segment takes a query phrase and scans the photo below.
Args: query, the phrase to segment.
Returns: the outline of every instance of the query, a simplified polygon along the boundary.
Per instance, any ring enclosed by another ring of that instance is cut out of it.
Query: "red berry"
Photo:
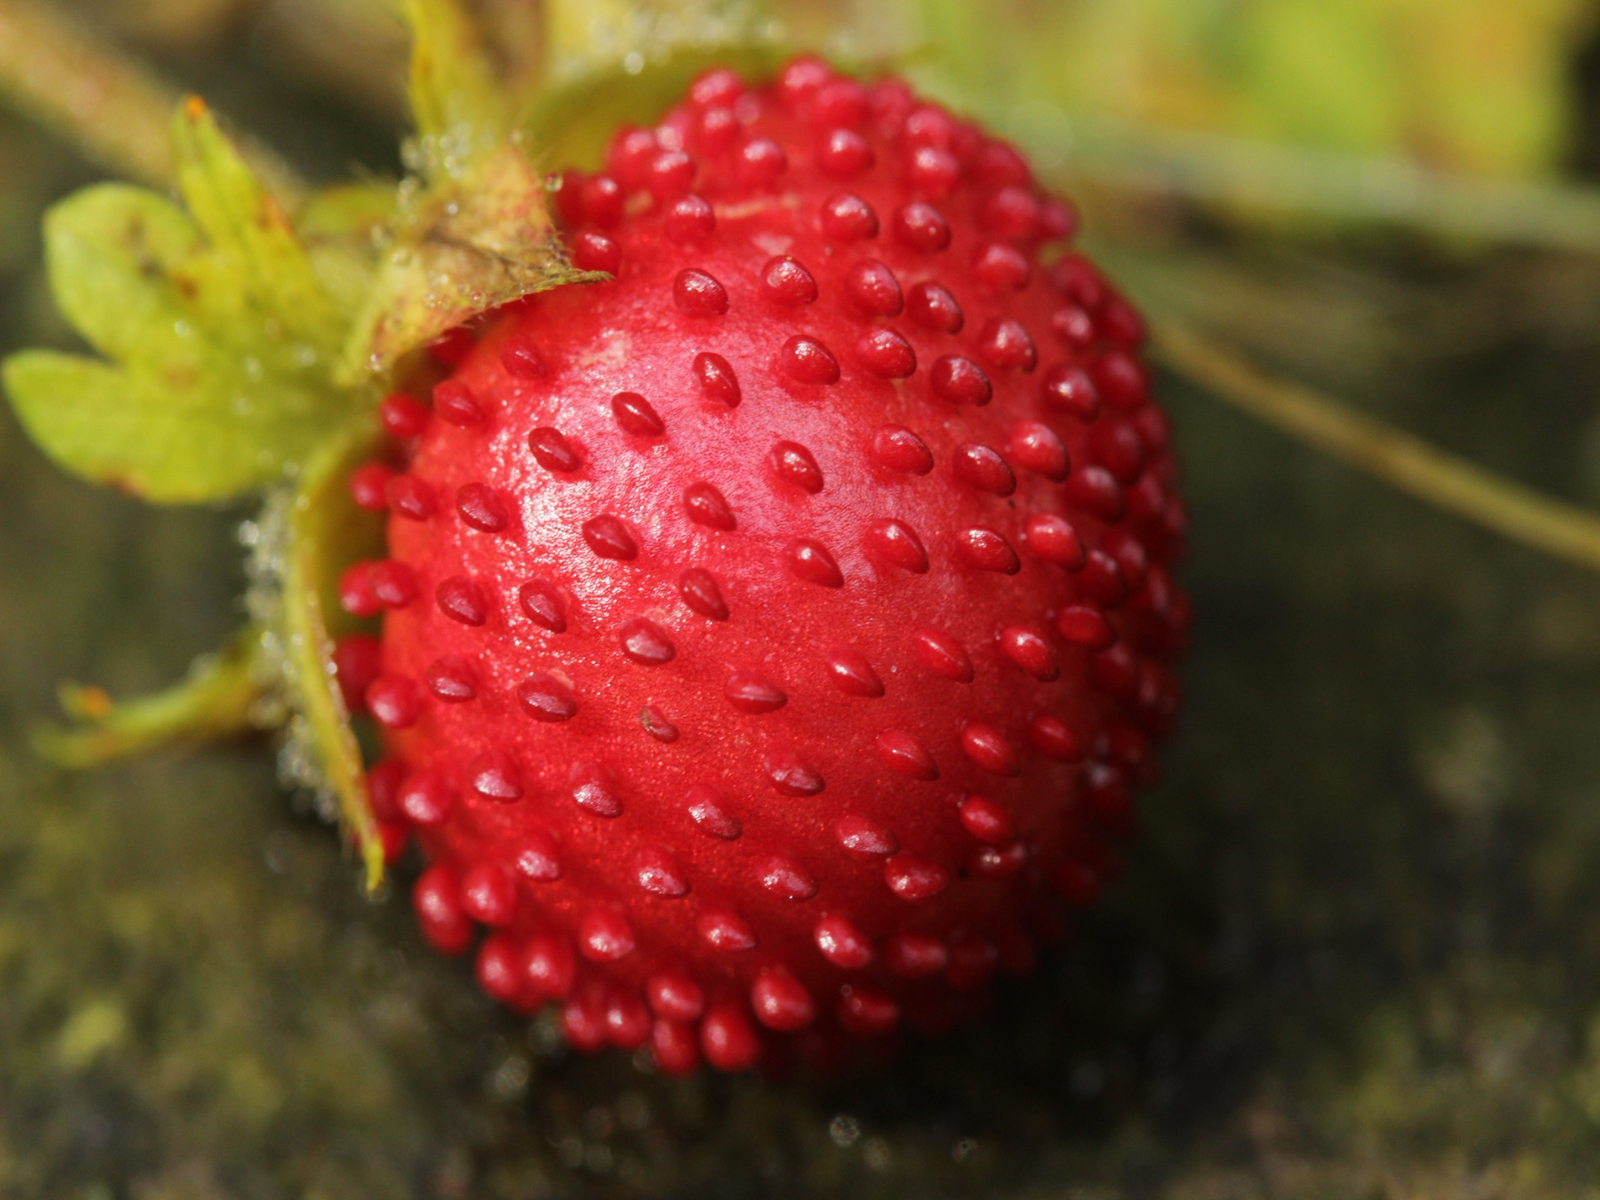
[[[744,91],[743,84],[734,72],[725,68],[713,68],[700,75],[690,87],[688,101],[694,108],[701,109],[731,105]]]
[[[852,194],[842,193],[828,199],[821,208],[821,226],[824,233],[831,240],[844,243],[875,238],[879,231],[878,219],[874,210],[866,201]]]
[[[438,826],[447,818],[454,807],[455,795],[443,778],[435,772],[424,771],[408,776],[399,793],[398,806],[406,818],[420,826]]]
[[[450,424],[461,426],[475,425],[484,421],[486,414],[479,400],[467,385],[456,379],[450,379],[441,383],[434,389],[433,402],[435,413]]]
[[[408,728],[417,722],[422,708],[422,699],[413,680],[398,675],[380,675],[367,687],[365,697],[366,707],[381,724],[392,729]]]
[[[730,1072],[749,1069],[755,1066],[760,1056],[760,1042],[744,1007],[734,1001],[714,1007],[701,1022],[701,1048],[707,1060],[718,1069]]]
[[[418,522],[425,521],[435,513],[437,504],[432,488],[426,483],[411,474],[393,476],[386,485],[385,493],[389,508],[399,516]]]
[[[812,97],[811,122],[815,128],[858,128],[868,115],[868,98],[866,89],[853,79],[840,78],[831,80],[820,87]]]
[[[426,430],[431,415],[428,409],[412,397],[401,393],[395,393],[385,398],[379,407],[380,420],[388,432],[395,437],[405,439],[421,436]]]
[[[740,186],[753,190],[771,188],[787,170],[787,156],[781,145],[771,138],[758,136],[745,143],[736,155],[735,179]]]
[[[678,272],[673,285],[674,300],[679,310],[687,315],[697,317],[713,317],[725,314],[729,307],[728,295],[722,284],[713,276],[702,270],[686,268]]]
[[[784,255],[772,258],[762,270],[761,277],[763,291],[768,298],[782,305],[793,307],[810,304],[818,298],[818,287],[813,277],[799,261],[791,256]]]
[[[824,173],[839,179],[853,179],[871,168],[875,157],[871,146],[861,135],[847,128],[834,128],[820,138],[816,153],[817,161]]]
[[[715,106],[707,109],[699,114],[695,129],[697,150],[718,159],[724,156],[738,144],[742,130],[738,115],[729,106]]]
[[[1137,316],[1081,255],[1041,264],[1037,246],[1072,234],[1072,211],[1042,192],[1021,155],[889,80],[865,88],[806,58],[759,91],[713,69],[656,128],[619,131],[600,175],[563,174],[555,199],[576,262],[617,278],[533,295],[441,348],[470,354],[433,392],[433,409],[396,395],[380,407],[407,469],[363,467],[350,482],[358,503],[390,512],[388,558],[355,564],[340,582],[341,604],[383,622],[382,644],[347,638],[335,654],[340,685],[380,721],[389,758],[368,776],[374,807],[398,848],[412,832],[432,864],[413,893],[426,938],[459,953],[488,925],[475,968],[487,992],[518,1009],[553,1000],[576,1049],[647,1048],[663,1072],[748,1069],[914,1028],[931,1031],[977,1008],[993,972],[1028,973],[1041,937],[1116,877],[1115,843],[1136,827],[1132,784],[1156,777],[1153,737],[1170,729],[1179,698],[1171,667],[1190,618],[1171,571],[1186,527],[1166,420],[1151,402]]]
[[[428,344],[427,350],[430,356],[440,363],[449,366],[459,365],[472,350],[475,340],[472,331],[465,327],[459,325],[445,331]]]
[[[894,317],[900,314],[904,304],[900,284],[891,269],[879,261],[866,259],[851,269],[845,280],[845,289],[852,302],[866,316]]]
[[[621,264],[621,249],[615,241],[601,233],[588,231],[578,234],[574,239],[572,259],[575,266],[582,270],[616,274]]]
[[[381,512],[388,507],[386,489],[388,482],[395,474],[392,468],[382,463],[370,463],[354,470],[350,480],[350,490],[352,498],[358,506],[368,511]]]
[[[935,254],[944,250],[949,246],[952,236],[951,228],[942,213],[931,205],[920,201],[913,201],[897,209],[894,218],[894,231],[899,242],[904,246],[927,255]]]
[[[914,286],[909,296],[909,314],[918,324],[931,331],[954,335],[961,332],[965,323],[962,309],[950,292],[938,284],[924,282]]]
[[[668,239],[677,245],[686,246],[698,245],[712,234],[716,226],[715,214],[709,203],[697,195],[687,195],[676,201],[668,211],[665,222],[665,229]]]
[[[500,362],[508,375],[517,379],[538,379],[547,375],[547,368],[543,357],[537,345],[531,337],[514,333],[501,343],[499,352]]]
[[[465,951],[473,936],[472,924],[461,904],[459,878],[453,868],[444,864],[436,864],[420,875],[413,888],[413,902],[423,934],[436,949],[447,954],[458,954]]]
[[[899,426],[882,426],[875,432],[870,454],[877,464],[890,470],[917,475],[926,475],[933,469],[933,455],[925,443],[912,431]]]
[[[665,1074],[671,1076],[681,1076],[691,1074],[698,1065],[700,1056],[693,1025],[688,1022],[661,1018],[652,1025],[651,1048],[658,1068]]]
[[[624,195],[621,187],[615,179],[607,175],[598,175],[585,180],[582,190],[582,212],[589,222],[603,229],[610,229],[623,219]]]
[[[399,793],[406,780],[406,770],[403,763],[393,759],[388,759],[372,767],[367,774],[368,793],[374,814],[380,822],[398,825],[404,821],[404,814],[399,805]]]
[[[932,389],[937,396],[956,404],[981,406],[988,404],[993,394],[992,384],[983,370],[967,358],[957,355],[945,355],[933,363],[930,373]]]
[[[346,708],[354,713],[365,710],[365,690],[378,676],[381,670],[381,645],[377,639],[362,635],[352,635],[342,639],[334,646],[333,661],[336,676]]]
[[[486,993],[505,1004],[516,1005],[521,1001],[525,987],[518,952],[513,940],[505,935],[498,933],[489,937],[481,944],[475,963],[475,975],[480,985]]]
[[[795,381],[806,384],[827,385],[837,383],[840,377],[839,365],[829,348],[816,338],[802,334],[790,337],[782,346],[777,357],[778,364],[783,373]]]

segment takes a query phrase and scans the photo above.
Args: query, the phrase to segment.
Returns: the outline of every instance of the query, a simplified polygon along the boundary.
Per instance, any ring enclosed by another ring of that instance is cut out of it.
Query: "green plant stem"
[[[1433,505],[1575,564],[1600,572],[1600,516],[1512,482],[1300,384],[1273,377],[1235,353],[1214,344],[1182,323],[1163,319],[1153,324],[1152,349],[1161,362],[1219,397],[1297,439]]]
[[[1233,208],[1247,214],[1412,228],[1430,235],[1586,254],[1600,253],[1600,189],[1526,180],[1482,178],[1433,170],[1396,156],[1365,156],[1208,132],[1184,131],[1036,104],[1022,107],[1006,123],[1011,133],[1031,150],[1047,172],[1125,192],[1173,196]]]
[[[28,0],[0,0],[0,98],[78,148],[86,157],[114,174],[170,191],[177,186],[177,166],[170,136],[172,115],[183,98],[179,90],[134,59],[99,40],[73,22]],[[242,138],[241,151],[281,204],[292,208],[304,194],[305,186],[277,154],[253,139]]]
[[[135,62],[100,43],[64,19],[23,0],[0,0],[0,90],[18,109],[77,145],[93,161],[121,175],[164,188],[175,183],[176,166],[168,135],[171,114],[181,98],[178,91]]]
[[[161,692],[113,704],[101,689],[64,684],[60,692],[63,708],[76,724],[67,730],[49,724],[32,730],[33,745],[40,755],[59,766],[80,770],[142,753],[168,744],[198,744],[255,730],[254,712],[263,690],[257,676],[256,657],[260,644],[260,630],[249,626],[220,651],[197,659],[185,680]]]

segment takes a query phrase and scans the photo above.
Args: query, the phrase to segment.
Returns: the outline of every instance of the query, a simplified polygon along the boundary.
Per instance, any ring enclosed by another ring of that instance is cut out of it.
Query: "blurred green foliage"
[[[1504,176],[1547,176],[1563,166],[1573,129],[1573,52],[1592,30],[1596,13],[1591,0],[989,0],[900,0],[906,28],[928,39],[938,73],[976,107],[991,114],[1001,105],[1053,103],[1072,111],[1172,127],[1263,138],[1363,154],[1402,154],[1440,168]]]
[[[775,17],[804,41],[873,58],[911,51],[950,97],[993,118],[1021,104],[1057,104],[1069,112],[1369,154],[1402,154],[1441,168],[1503,176],[1548,176],[1568,160],[1575,123],[1572,63],[1597,26],[1594,0],[735,0],[676,0],[650,6],[698,20],[708,12]],[[398,114],[404,85],[403,38],[392,0],[74,0],[97,25],[181,66],[198,61],[243,33],[259,55],[289,73],[338,90],[366,109]],[[633,26],[644,6],[618,0],[557,7],[556,50],[568,54],[597,27],[619,32]],[[536,5],[532,0],[478,0],[516,74],[524,70],[515,47]]]

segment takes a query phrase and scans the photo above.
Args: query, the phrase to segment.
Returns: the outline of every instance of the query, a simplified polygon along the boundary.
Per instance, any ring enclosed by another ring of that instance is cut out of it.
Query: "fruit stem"
[[[185,681],[163,691],[116,704],[99,688],[65,684],[61,687],[61,706],[78,725],[68,729],[45,725],[32,731],[33,748],[46,760],[66,768],[83,769],[177,742],[199,743],[258,729],[256,711],[263,692],[256,663],[261,640],[260,629],[249,627],[239,632],[221,651],[196,659]]]
[[[1365,156],[1299,147],[1217,133],[1164,129],[1142,123],[1054,109],[1030,110],[1012,125],[1018,139],[1031,147],[1071,146],[1059,169],[1063,175],[1123,191],[1172,195],[1261,215],[1271,213],[1324,222],[1382,223],[1415,229],[1436,236],[1591,254],[1600,252],[1600,189],[1528,181],[1488,179],[1430,169],[1396,156]]]
[[[1189,327],[1172,319],[1152,322],[1152,348],[1159,361],[1224,400],[1346,464],[1385,481],[1425,501],[1523,543],[1595,571],[1600,571],[1600,516],[1510,481],[1303,385],[1269,375],[1243,357],[1214,344]]]
[[[27,0],[0,0],[0,98],[75,146],[85,157],[115,174],[169,191],[177,187],[177,165],[170,134],[172,114],[182,100],[181,92],[136,59],[97,39],[71,20]],[[305,186],[277,154],[252,138],[239,139],[241,151],[271,192],[285,205],[293,205],[305,192]]]

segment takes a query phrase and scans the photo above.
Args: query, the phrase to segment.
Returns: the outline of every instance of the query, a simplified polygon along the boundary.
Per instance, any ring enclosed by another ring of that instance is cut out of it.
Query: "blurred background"
[[[1419,505],[1298,447],[1170,376],[1161,382],[1185,461],[1194,537],[1185,575],[1199,614],[1184,721],[1123,881],[1033,982],[1001,993],[993,1022],[911,1050],[891,1073],[845,1080],[658,1079],[625,1057],[567,1057],[548,1022],[515,1020],[478,994],[466,965],[429,954],[412,927],[402,879],[374,904],[307,802],[278,788],[268,743],[168,754],[80,776],[44,768],[24,740],[67,677],[128,694],[166,684],[240,621],[239,511],[157,510],[74,482],[47,465],[0,410],[0,1195],[143,1200],[279,1197],[1056,1197],[1078,1199],[1600,1197],[1600,580]],[[864,62],[895,54],[926,89],[1017,137],[1086,212],[1089,246],[1142,302],[1490,467],[1567,499],[1600,506],[1600,9],[1589,0],[792,0],[762,9],[794,42]],[[399,174],[405,36],[383,0],[55,0],[51,7],[255,132],[313,181]],[[44,286],[37,230],[46,205],[105,172],[36,123],[0,102],[0,350],[72,343]],[[506,37],[535,18],[530,0],[484,0]]]

